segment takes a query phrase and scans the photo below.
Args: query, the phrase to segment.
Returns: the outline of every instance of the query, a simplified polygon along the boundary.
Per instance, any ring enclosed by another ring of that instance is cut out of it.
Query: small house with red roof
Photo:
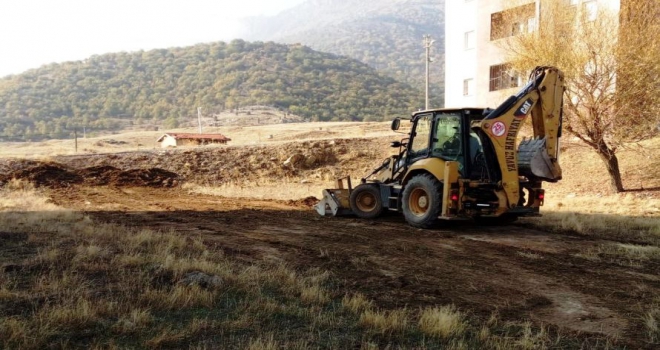
[[[185,133],[166,133],[159,138],[157,142],[161,143],[161,147],[165,148],[170,147],[175,147],[196,146],[214,144],[227,144],[231,139],[221,134],[207,134]]]

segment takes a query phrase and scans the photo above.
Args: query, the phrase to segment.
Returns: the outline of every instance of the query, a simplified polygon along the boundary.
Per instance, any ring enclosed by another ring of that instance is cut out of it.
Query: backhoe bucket
[[[550,182],[555,182],[561,179],[562,175],[561,169],[557,161],[550,158],[546,150],[546,138],[540,139],[529,139],[521,141],[518,150],[518,162],[520,170],[520,174],[529,177],[535,177]]]
[[[326,189],[322,191],[323,197],[319,203],[314,206],[315,210],[322,216],[343,216],[352,214],[352,210],[350,208],[350,192],[352,191],[350,178],[346,178],[348,185],[348,189],[345,189],[343,185],[343,179],[337,179],[337,189]]]

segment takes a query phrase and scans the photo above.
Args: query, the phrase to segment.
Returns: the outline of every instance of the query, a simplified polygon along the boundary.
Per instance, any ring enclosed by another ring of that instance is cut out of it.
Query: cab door
[[[463,129],[462,114],[459,110],[455,112],[442,112],[436,114],[435,119],[431,151],[431,156],[442,159],[446,161],[452,161],[459,162],[459,171],[465,166],[465,156]]]
[[[409,165],[418,160],[429,157],[430,151],[430,147],[429,147],[433,129],[433,113],[427,113],[418,117],[413,128],[408,146],[407,161],[406,163]]]

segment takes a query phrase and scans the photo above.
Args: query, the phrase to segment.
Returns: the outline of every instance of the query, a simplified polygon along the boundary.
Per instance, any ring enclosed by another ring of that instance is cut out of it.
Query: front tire
[[[352,190],[350,197],[350,205],[352,210],[355,214],[357,216],[364,219],[373,219],[381,216],[384,211],[382,200],[379,187],[373,185],[361,184]]]
[[[429,174],[421,174],[413,177],[407,184],[403,192],[402,209],[405,219],[411,226],[421,228],[429,228],[434,224],[442,210],[442,185],[436,178]]]

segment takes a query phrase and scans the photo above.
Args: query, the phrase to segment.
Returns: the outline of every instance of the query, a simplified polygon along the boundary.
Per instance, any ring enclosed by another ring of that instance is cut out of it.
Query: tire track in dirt
[[[506,320],[530,319],[541,324],[552,325],[570,332],[593,333],[628,339],[643,339],[642,321],[630,316],[639,313],[639,304],[651,300],[660,290],[657,273],[579,258],[575,254],[586,248],[594,247],[604,242],[585,237],[550,233],[515,225],[500,227],[483,227],[462,223],[440,225],[431,231],[408,227],[400,216],[392,215],[376,221],[347,218],[320,218],[309,208],[278,201],[235,199],[189,194],[179,189],[81,187],[51,191],[55,203],[88,213],[99,220],[158,230],[169,230],[202,236],[208,245],[244,261],[257,263],[264,261],[283,262],[301,269],[316,268],[329,271],[339,282],[340,294],[360,291],[384,308],[406,307],[414,308],[451,303],[480,317],[487,318],[493,311]]]

